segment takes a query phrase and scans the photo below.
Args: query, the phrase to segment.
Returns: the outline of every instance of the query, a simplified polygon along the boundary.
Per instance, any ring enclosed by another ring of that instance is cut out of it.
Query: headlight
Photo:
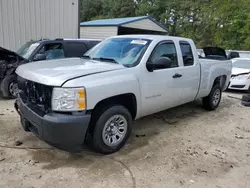
[[[52,100],[52,110],[55,111],[81,111],[86,109],[86,93],[84,88],[55,88],[53,89]]]
[[[248,74],[243,74],[245,75],[240,75],[233,78],[236,80],[245,80],[250,79],[250,75]]]

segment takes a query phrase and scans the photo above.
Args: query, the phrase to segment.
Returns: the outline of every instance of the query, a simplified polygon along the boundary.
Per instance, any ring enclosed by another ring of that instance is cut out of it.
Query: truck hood
[[[126,68],[123,65],[97,61],[93,60],[89,60],[78,58],[68,58],[66,59],[50,60],[44,61],[34,62],[22,65],[17,68],[16,72],[20,77],[39,83],[46,85],[55,86],[61,86],[69,80],[80,77],[110,71]]]
[[[26,60],[26,59],[14,52],[1,47],[0,48],[0,56],[5,59],[2,59],[7,61],[9,58],[7,57],[16,57],[20,60],[18,61]]]
[[[232,77],[234,75],[245,74],[250,73],[250,69],[239,68],[233,67],[232,70]]]

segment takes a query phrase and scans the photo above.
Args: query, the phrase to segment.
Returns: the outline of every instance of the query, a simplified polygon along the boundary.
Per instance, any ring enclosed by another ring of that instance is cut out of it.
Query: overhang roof
[[[151,17],[149,16],[139,16],[141,17],[135,17],[119,18],[109,19],[95,20],[84,22],[82,22],[81,21],[80,26],[84,27],[91,26],[118,26],[116,27],[122,26],[126,24],[127,24],[139,21],[146,19],[147,19],[153,22],[163,29],[167,32],[168,32],[167,28],[161,24]]]

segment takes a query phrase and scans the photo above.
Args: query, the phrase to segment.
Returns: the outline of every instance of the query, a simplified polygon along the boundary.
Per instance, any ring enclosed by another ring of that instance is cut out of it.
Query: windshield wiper
[[[82,58],[85,59],[91,59],[91,57],[87,55],[83,55]]]
[[[115,59],[109,58],[105,58],[102,57],[98,58],[92,58],[95,60],[105,61],[112,62],[112,63],[119,64]]]

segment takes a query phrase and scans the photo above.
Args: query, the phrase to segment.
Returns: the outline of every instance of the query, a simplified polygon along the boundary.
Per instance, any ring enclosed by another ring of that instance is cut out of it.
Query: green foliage
[[[249,36],[250,34],[250,0],[226,0],[223,5],[219,6],[219,1],[214,0],[213,3],[215,11],[212,12],[212,18],[218,18],[214,22],[214,39],[217,44],[223,47],[230,49],[237,49],[250,50]]]
[[[227,49],[250,50],[250,0],[173,0],[81,0],[81,12],[80,10],[81,21],[97,19],[127,17],[149,15],[166,26],[169,30],[169,34],[175,36],[181,36],[191,38],[195,41],[198,47],[206,46],[210,45],[223,47]]]
[[[105,9],[104,9],[107,14],[108,14],[110,18],[116,18],[127,17],[131,17],[135,16],[135,4],[133,0],[106,0],[104,4]]]
[[[83,21],[87,21],[97,19],[117,18],[124,17],[130,17],[135,16],[135,2],[132,0],[81,0],[80,3],[80,20]]]
[[[80,3],[80,20],[83,21],[88,21],[100,15],[102,15],[103,9],[103,5],[102,1],[98,0],[81,0]]]

